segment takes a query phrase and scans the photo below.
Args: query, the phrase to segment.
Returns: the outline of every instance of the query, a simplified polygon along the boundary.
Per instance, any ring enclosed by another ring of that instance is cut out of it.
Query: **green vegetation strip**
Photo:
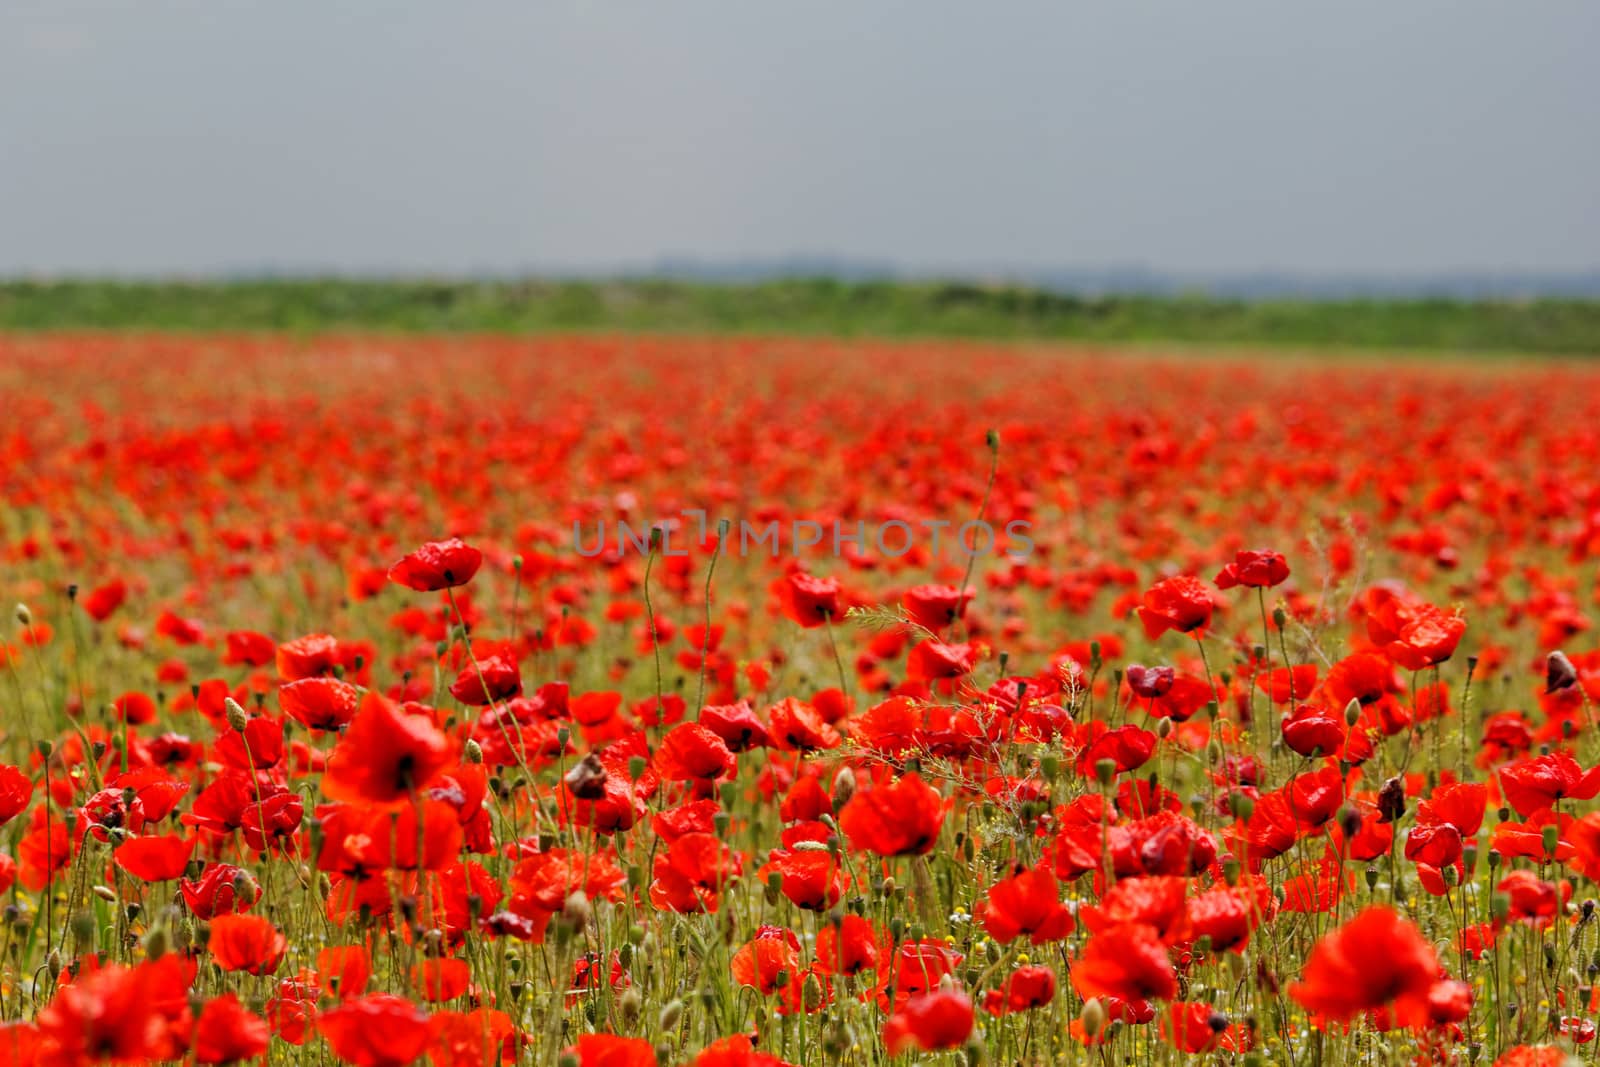
[[[1600,354],[1600,300],[1470,301],[1437,300],[1247,301],[1195,297],[1077,296],[1012,286],[966,284],[789,280],[727,286],[671,281],[446,281],[310,279],[224,282],[15,281],[0,283],[0,331],[76,330],[501,332],[634,331],[1111,341],[1143,341]]]

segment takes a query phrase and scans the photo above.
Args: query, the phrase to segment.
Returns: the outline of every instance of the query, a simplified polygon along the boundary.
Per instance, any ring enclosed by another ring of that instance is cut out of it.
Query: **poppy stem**
[[[847,697],[849,696],[849,687],[834,633],[832,613],[830,611],[827,615],[827,623],[826,628],[829,644],[839,677],[841,693]]]

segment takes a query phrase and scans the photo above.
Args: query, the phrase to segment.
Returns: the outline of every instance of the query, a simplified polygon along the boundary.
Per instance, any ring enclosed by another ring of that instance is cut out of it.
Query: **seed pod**
[[[565,785],[575,798],[582,800],[599,800],[605,796],[606,771],[598,756],[591,752],[569,770],[563,778]]]
[[[1393,823],[1405,813],[1406,803],[1404,783],[1398,775],[1387,780],[1380,789],[1377,802],[1380,813],[1380,823]]]
[[[1576,669],[1564,652],[1558,650],[1548,653],[1546,661],[1546,684],[1545,693],[1548,694],[1567,689],[1576,684],[1578,677]]]

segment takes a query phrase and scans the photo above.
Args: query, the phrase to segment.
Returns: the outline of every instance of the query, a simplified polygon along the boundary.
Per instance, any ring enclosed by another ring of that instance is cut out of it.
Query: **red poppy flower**
[[[779,603],[785,615],[803,627],[810,628],[820,626],[841,616],[841,586],[836,578],[823,578],[796,571],[778,580],[774,587]]]
[[[1573,757],[1564,752],[1556,752],[1522,760],[1502,767],[1499,773],[1502,791],[1507,801],[1519,814],[1527,816],[1550,807],[1558,800],[1566,798],[1593,799],[1600,791],[1600,766],[1585,772]]]
[[[853,849],[870,851],[881,856],[925,854],[931,851],[936,843],[944,821],[945,807],[943,797],[916,774],[907,774],[892,783],[857,792],[840,813],[840,825]]]
[[[1347,725],[1343,715],[1313,704],[1301,704],[1291,716],[1286,716],[1282,724],[1282,732],[1285,745],[1297,754],[1307,757],[1332,755],[1342,751],[1347,735]]]
[[[256,1058],[264,1054],[270,1042],[271,1030],[266,1021],[243,1007],[235,994],[226,993],[206,1003],[196,1024],[194,1040],[194,1054],[197,1062],[205,1064],[224,1064]]]
[[[1153,927],[1139,923],[1127,923],[1094,934],[1089,940],[1082,955],[1071,967],[1072,984],[1081,997],[1111,996],[1130,1001],[1155,999],[1170,1000],[1178,993],[1176,972],[1158,933]]]
[[[817,933],[816,958],[819,966],[825,973],[853,975],[863,971],[877,968],[880,956],[880,943],[887,945],[887,939],[874,929],[871,923],[863,917],[847,913],[836,923],[830,921]]]
[[[1314,664],[1305,664],[1287,668],[1276,668],[1257,675],[1255,682],[1257,688],[1266,693],[1275,705],[1307,699],[1316,687],[1319,676],[1319,668]]]
[[[455,537],[444,541],[428,542],[391,565],[388,576],[391,581],[419,592],[430,592],[465,585],[474,577],[482,563],[482,553]]]
[[[1137,612],[1148,638],[1154,639],[1169,630],[1198,636],[1210,623],[1214,605],[1211,592],[1201,580],[1192,576],[1178,576],[1157,581],[1144,595]]]
[[[662,740],[654,756],[655,769],[667,781],[713,782],[717,779],[732,776],[737,766],[735,758],[721,738],[701,723],[682,723],[672,728]]]
[[[955,1048],[964,1044],[974,1028],[973,1006],[966,994],[956,989],[941,989],[912,998],[884,1023],[883,1038],[887,1050],[893,1057],[912,1050],[932,1051]]]
[[[282,684],[278,691],[279,706],[286,716],[313,730],[335,731],[346,725],[356,716],[361,700],[361,691],[355,686],[342,680],[330,677],[310,677]]]
[[[345,733],[329,756],[321,790],[332,799],[390,804],[427,785],[455,760],[449,739],[424,715],[404,714],[395,704],[370,690]]]
[[[1104,894],[1098,904],[1084,907],[1082,913],[1085,925],[1091,931],[1098,932],[1131,923],[1150,926],[1163,936],[1183,919],[1189,882],[1187,878],[1179,876],[1123,877]]]
[[[1518,870],[1510,873],[1496,885],[1497,892],[1508,895],[1509,901],[1508,919],[1536,926],[1548,926],[1558,914],[1560,906],[1560,895],[1555,885],[1542,880],[1532,871]]]
[[[1273,550],[1260,549],[1241,551],[1237,553],[1234,561],[1226,565],[1216,577],[1215,582],[1219,589],[1227,589],[1239,586],[1254,588],[1263,588],[1277,586],[1287,579],[1290,573],[1285,557]]]
[[[465,960],[453,958],[423,960],[413,968],[411,977],[412,983],[426,1000],[437,1002],[452,1000],[466,993],[471,983],[470,967]]]
[[[25,772],[14,766],[0,764],[0,826],[3,826],[25,810],[31,801],[34,785],[33,781]]]
[[[36,1021],[41,1038],[54,1047],[61,1063],[117,1062],[130,1063],[161,1058],[163,1038],[166,1028],[141,969],[109,964],[81,974],[69,984],[62,985],[48,1005],[39,1011]],[[18,1067],[32,1061],[18,1060]]]
[[[779,748],[796,751],[808,751],[837,748],[842,742],[842,736],[836,728],[825,721],[815,707],[790,696],[775,705],[768,711],[770,740]]]
[[[1055,972],[1048,967],[1033,965],[1016,967],[1007,975],[999,989],[989,991],[984,995],[983,1006],[986,1011],[995,1016],[1030,1010],[1048,1005],[1053,999],[1056,991],[1057,983]]]
[[[1169,666],[1148,667],[1140,664],[1134,664],[1126,667],[1125,676],[1131,691],[1137,696],[1150,700],[1162,697],[1172,689],[1177,677],[1175,669]]]
[[[769,861],[757,874],[765,881],[774,876],[778,876],[780,890],[793,904],[805,910],[824,911],[838,903],[846,887],[844,872],[838,859],[825,849],[804,851],[777,850],[773,852]]]
[[[927,630],[937,633],[964,615],[967,606],[975,596],[975,591],[971,589],[961,590],[954,586],[938,585],[920,585],[908,590],[904,596],[902,602],[910,619]]]
[[[732,976],[739,985],[755,989],[764,996],[771,996],[792,981],[799,981],[800,957],[799,953],[800,943],[793,932],[781,927],[761,926],[753,938],[735,952],[731,960]]]
[[[1203,1003],[1173,1003],[1167,1010],[1162,1020],[1161,1033],[1175,1049],[1192,1056],[1216,1050],[1222,1045],[1228,1026],[1227,1020],[1210,1005]]]
[[[158,711],[155,701],[149,695],[139,692],[130,692],[118,697],[112,704],[119,719],[135,726],[147,724],[156,720]]]
[[[760,720],[747,702],[741,701],[734,705],[713,706],[709,705],[701,709],[697,722],[719,736],[731,751],[736,753],[753,748],[766,746],[769,742],[767,727]]]
[[[251,915],[230,913],[217,916],[212,920],[208,945],[213,958],[223,971],[240,971],[256,975],[270,974],[276,970],[288,948],[287,938],[266,918]]]
[[[1419,671],[1447,660],[1453,655],[1466,628],[1465,620],[1426,603],[1407,601],[1398,596],[1389,596],[1367,618],[1368,636],[1394,663],[1406,670]]]
[[[115,579],[89,591],[81,601],[86,612],[97,622],[103,622],[108,618],[125,602],[128,590],[125,582],[120,579]]]
[[[316,957],[318,970],[324,987],[346,1000],[362,995],[365,991],[371,975],[371,956],[367,948],[361,945],[329,947],[319,950]]]
[[[647,1040],[606,1034],[582,1034],[575,1044],[565,1049],[563,1054],[576,1057],[579,1067],[657,1067],[657,1060],[653,1046]]]
[[[114,851],[116,865],[133,876],[147,882],[167,881],[180,877],[186,868],[196,842],[193,838],[186,839],[181,835],[174,834],[155,837],[133,837],[125,839]]]
[[[487,706],[513,697],[521,693],[522,683],[519,667],[514,659],[505,655],[493,655],[480,659],[461,670],[449,690],[455,699],[469,706]]]
[[[225,650],[222,662],[229,665],[242,665],[258,667],[273,663],[276,655],[276,643],[269,637],[263,634],[251,631],[235,631],[225,634]]]
[[[1090,728],[1084,739],[1088,741],[1078,759],[1079,772],[1087,777],[1096,775],[1100,760],[1110,760],[1115,772],[1119,773],[1135,769],[1145,764],[1153,754],[1157,741],[1157,735],[1139,727],[1130,725],[1107,730],[1098,719],[1085,724]]]
[[[651,902],[658,908],[683,913],[703,912],[713,913],[718,910],[720,893],[725,886],[743,871],[743,859],[714,834],[688,833],[671,842],[654,860],[651,883],[649,889]]]
[[[430,1036],[428,1015],[406,998],[388,994],[372,994],[342,1004],[321,1014],[316,1021],[316,1026],[338,1058],[359,1067],[404,1067],[418,1058],[426,1047]]]
[[[1071,912],[1061,900],[1057,880],[1048,870],[1038,868],[1020,872],[995,884],[990,889],[979,913],[986,929],[998,943],[1007,944],[1024,934],[1036,945],[1062,939],[1073,929],[1074,921]]]
[[[1245,888],[1218,887],[1197,894],[1186,901],[1183,925],[1184,940],[1197,940],[1202,937],[1208,938],[1213,952],[1229,951],[1242,952],[1247,946],[1251,933],[1268,914],[1268,910]]]
[[[907,677],[913,681],[935,681],[960,677],[971,672],[976,662],[976,653],[971,644],[947,644],[930,638],[913,647],[907,659]]]
[[[1432,945],[1414,926],[1388,908],[1375,905],[1317,941],[1305,965],[1302,980],[1289,986],[1289,994],[1307,1010],[1332,1020],[1345,1021],[1367,1011],[1390,1007],[1402,1025],[1420,1025],[1428,1019],[1428,997],[1440,974],[1440,965]]]

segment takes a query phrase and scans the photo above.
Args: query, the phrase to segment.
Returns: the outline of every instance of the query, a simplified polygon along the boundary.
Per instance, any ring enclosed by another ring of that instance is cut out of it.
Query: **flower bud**
[[[832,795],[831,800],[833,809],[837,814],[854,797],[856,789],[856,781],[853,771],[848,767],[842,767],[833,779]]]
[[[1105,1025],[1107,1017],[1106,1009],[1099,998],[1095,997],[1086,1001],[1080,1013],[1080,1022],[1087,1037],[1093,1038],[1099,1035]]]
[[[1578,674],[1573,664],[1564,652],[1558,650],[1548,653],[1546,661],[1546,684],[1545,693],[1548,694],[1569,688],[1578,681]]]
[[[225,716],[230,728],[239,733],[243,733],[248,725],[249,719],[248,715],[243,707],[231,697],[227,697],[224,702]]]
[[[480,744],[474,739],[469,738],[463,747],[463,756],[466,764],[483,764],[483,753]]]
[[[1116,764],[1114,760],[1109,758],[1103,758],[1096,761],[1094,767],[1096,778],[1102,787],[1109,787],[1116,772]]]
[[[1347,703],[1344,712],[1344,716],[1347,726],[1352,728],[1356,725],[1360,718],[1361,712],[1361,705],[1359,699],[1353,698]]]

